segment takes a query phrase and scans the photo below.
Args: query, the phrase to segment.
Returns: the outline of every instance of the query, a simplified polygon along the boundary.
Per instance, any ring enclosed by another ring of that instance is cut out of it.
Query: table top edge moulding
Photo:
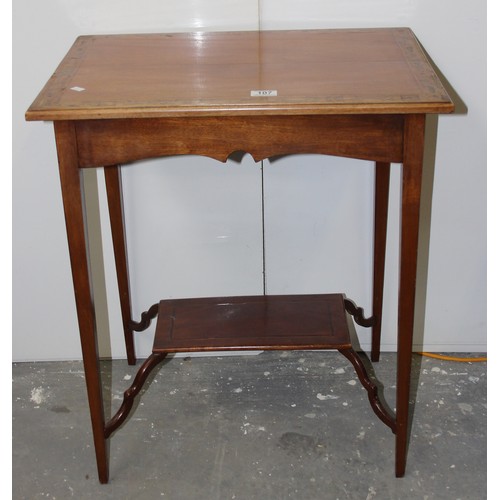
[[[26,113],[26,120],[74,120],[120,118],[144,118],[202,116],[331,114],[450,113],[455,107],[432,67],[410,28],[381,28],[377,29],[351,29],[283,31],[205,32],[160,34],[108,35],[88,35],[79,37]]]
[[[405,475],[408,440],[411,370],[420,205],[426,113],[452,113],[454,105],[410,28],[213,32],[80,36],[25,114],[26,121],[53,120],[73,283],[99,481],[105,483],[109,481],[108,438],[124,423],[151,370],[173,352],[255,349],[335,349],[351,362],[377,416],[396,434],[395,469],[397,478]],[[158,300],[136,321],[132,320],[120,172],[120,165],[147,158],[177,155],[204,155],[224,162],[233,151],[247,152],[257,161],[276,155],[315,153],[375,161],[373,267],[371,317],[342,293],[177,299]],[[157,317],[151,356],[142,364],[117,413],[106,422],[103,399],[89,262],[81,169],[103,166],[127,358],[130,365],[136,364],[134,334],[146,330]],[[371,361],[378,362],[380,351],[390,172],[391,163],[401,163],[397,373],[396,412],[386,406],[351,339],[353,322],[372,329]]]

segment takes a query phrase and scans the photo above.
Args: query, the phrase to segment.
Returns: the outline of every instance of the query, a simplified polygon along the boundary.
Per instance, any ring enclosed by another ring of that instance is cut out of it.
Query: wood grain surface
[[[407,28],[239,32],[200,32],[173,34],[101,35],[79,37],[26,114],[27,120],[74,120],[98,118],[128,118],[174,116],[278,114],[407,113],[444,113],[453,111],[453,104],[411,30]],[[253,91],[274,91],[275,95],[251,95]]]

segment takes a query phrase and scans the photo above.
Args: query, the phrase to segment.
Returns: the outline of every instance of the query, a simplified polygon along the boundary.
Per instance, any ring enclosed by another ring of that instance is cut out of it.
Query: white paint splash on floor
[[[36,388],[32,389],[31,394],[31,401],[38,405],[39,405],[45,402],[47,398],[46,390],[41,386]]]
[[[244,435],[253,434],[251,433],[260,432],[266,432],[266,430],[265,426],[261,426],[252,424],[248,422],[245,422],[241,428],[241,429]]]
[[[320,393],[317,393],[316,398],[322,401],[327,400],[332,400],[337,399],[340,397],[338,396],[332,395],[330,394],[324,395]]]
[[[367,494],[366,500],[372,500],[376,495],[376,491],[374,487],[372,486],[370,486],[368,492],[369,490],[368,496]]]
[[[473,407],[470,405],[466,403],[458,403],[458,405],[461,411],[464,415],[471,414],[473,410]]]

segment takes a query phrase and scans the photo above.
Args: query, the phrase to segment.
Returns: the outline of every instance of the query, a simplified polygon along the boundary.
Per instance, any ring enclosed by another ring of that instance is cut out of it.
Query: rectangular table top
[[[454,106],[411,30],[407,28],[381,28],[376,29],[303,30],[293,31],[195,32],[190,33],[81,36],[76,41],[55,72],[26,113],[26,120],[72,120],[112,118],[142,118],[180,116],[200,116],[374,113],[445,113],[453,111]]]

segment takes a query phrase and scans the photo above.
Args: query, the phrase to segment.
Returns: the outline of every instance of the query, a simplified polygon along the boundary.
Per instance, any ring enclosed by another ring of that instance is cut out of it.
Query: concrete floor
[[[110,439],[110,484],[98,484],[81,362],[18,363],[13,365],[13,499],[132,499],[211,500],[348,499],[375,500],[406,499],[449,499],[478,500],[486,498],[486,364],[449,362],[415,356],[413,386],[416,394],[406,476],[400,480],[394,477],[394,439],[390,430],[373,414],[365,392],[348,361],[336,352],[266,352],[253,356],[174,358],[163,363],[151,374],[128,421]],[[124,361],[102,362],[105,399],[115,412],[120,405],[122,392],[130,385],[136,370]],[[383,352],[380,363],[374,365],[377,378],[384,384],[384,396],[391,407],[395,401],[395,354]]]

